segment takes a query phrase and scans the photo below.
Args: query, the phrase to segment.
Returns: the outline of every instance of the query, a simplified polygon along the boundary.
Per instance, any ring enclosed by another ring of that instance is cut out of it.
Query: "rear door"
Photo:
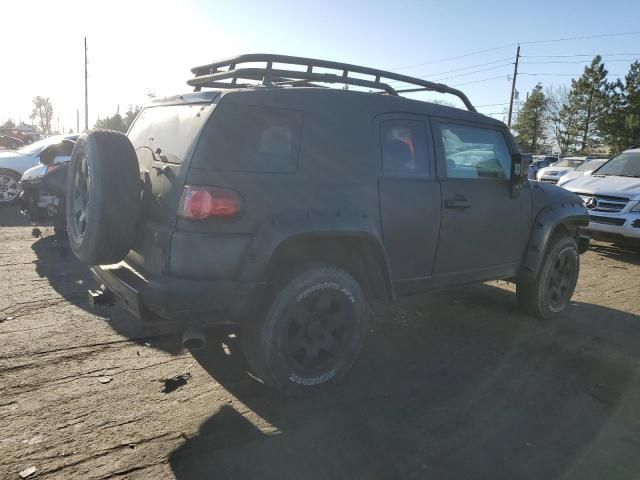
[[[422,291],[428,288],[431,278],[440,222],[440,187],[435,175],[435,169],[432,140],[429,134],[427,117],[407,114],[393,114],[377,117],[375,124],[375,136],[380,146],[378,150],[382,167],[382,174],[379,178],[379,189],[381,216],[384,239],[396,292],[400,295]]]
[[[511,148],[503,129],[487,125],[432,118],[433,132],[437,161],[437,173],[442,189],[442,216],[437,258],[435,263],[433,286],[438,287],[461,284],[497,278],[506,278],[514,275],[519,267],[530,232],[532,209],[530,188],[523,188],[518,199],[511,198],[509,180],[510,176]]]

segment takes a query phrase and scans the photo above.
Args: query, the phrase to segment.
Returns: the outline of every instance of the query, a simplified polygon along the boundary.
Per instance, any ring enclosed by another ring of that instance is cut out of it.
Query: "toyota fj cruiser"
[[[572,296],[579,272],[579,227],[588,225],[588,215],[577,195],[557,187],[527,180],[527,166],[505,124],[477,113],[463,93],[444,85],[380,70],[333,62],[277,55],[252,54],[193,68],[195,92],[161,100],[142,111],[126,135],[98,130],[82,135],[75,146],[68,175],[67,214],[70,245],[77,258],[90,265],[100,288],[89,293],[96,303],[111,297],[143,320],[181,323],[186,347],[203,344],[202,327],[219,322],[237,326],[252,372],[270,386],[288,393],[315,391],[345,374],[359,355],[367,330],[367,300],[387,302],[415,293],[493,279],[505,279],[517,283],[517,299],[527,311],[546,319],[564,310]],[[417,91],[434,91],[458,96],[466,110],[409,99],[398,94]],[[326,88],[337,83],[353,88]]]

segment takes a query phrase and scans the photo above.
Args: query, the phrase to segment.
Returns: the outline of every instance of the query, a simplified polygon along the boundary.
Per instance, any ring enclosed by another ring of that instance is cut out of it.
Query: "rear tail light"
[[[242,198],[235,192],[228,189],[213,187],[185,186],[183,190],[179,205],[178,216],[184,218],[198,220],[205,219],[211,217],[224,217],[228,218],[236,216],[242,211],[243,205]]]

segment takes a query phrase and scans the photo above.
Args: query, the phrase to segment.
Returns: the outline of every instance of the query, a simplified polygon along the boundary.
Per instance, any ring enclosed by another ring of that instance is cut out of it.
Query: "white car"
[[[63,162],[69,160],[73,146],[78,135],[61,135],[47,138],[23,147],[14,151],[0,152],[0,206],[4,205],[8,205],[16,202],[19,194],[19,182],[21,177],[24,172],[40,163],[40,159],[43,154],[52,156],[51,161],[55,163]],[[71,142],[64,142],[68,140]]]
[[[632,240],[640,243],[640,148],[631,148],[612,158],[591,175],[581,177],[566,183],[563,187],[578,194],[584,203],[589,213],[590,221],[585,230],[588,234],[597,239],[608,241]]]
[[[583,164],[567,173],[560,178],[557,183],[558,186],[564,186],[568,182],[573,179],[588,175],[592,173],[609,160],[607,159],[594,159],[583,162]]]
[[[537,171],[536,176],[537,180],[543,182],[556,184],[562,176],[563,176],[574,169],[582,165],[586,159],[585,157],[566,157],[551,165]]]

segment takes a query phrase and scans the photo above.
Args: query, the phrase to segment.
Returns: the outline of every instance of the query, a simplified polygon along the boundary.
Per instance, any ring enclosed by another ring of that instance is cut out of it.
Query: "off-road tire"
[[[66,212],[70,247],[77,258],[88,265],[117,263],[125,257],[132,247],[138,222],[141,199],[141,191],[138,162],[135,151],[127,136],[119,132],[104,130],[94,130],[82,135],[77,141],[73,151],[67,181]],[[86,176],[86,192],[83,197],[82,179]],[[80,221],[82,214],[77,214],[84,204],[84,221]]]
[[[580,261],[577,243],[574,238],[565,234],[558,234],[551,238],[540,269],[535,280],[525,280],[518,282],[516,289],[518,303],[525,312],[543,319],[549,319],[561,313],[570,302],[578,279]],[[566,268],[567,272],[566,277],[562,280],[560,289],[563,294],[558,294],[558,282],[554,280],[559,278],[558,267],[568,261]]]
[[[242,333],[243,350],[253,374],[269,386],[285,394],[292,395],[313,394],[335,382],[350,370],[362,349],[367,331],[368,319],[367,304],[360,285],[349,273],[335,267],[322,264],[285,277],[267,298],[262,316],[257,321],[248,323]],[[296,348],[290,346],[299,341],[306,342],[314,340],[303,340],[312,329],[305,327],[300,335],[291,338],[292,326],[299,321],[299,316],[305,317],[308,312],[313,319],[307,321],[307,327],[314,323],[319,330],[313,334],[320,338],[314,346],[303,347],[305,352],[298,350],[297,358],[292,352]],[[305,349],[317,349],[317,362],[324,355],[324,363],[319,363],[316,368],[302,368],[297,359],[304,357],[313,360],[313,353]],[[330,330],[339,323],[335,320],[336,312],[344,312],[342,327]],[[330,344],[337,342],[335,355],[324,349],[325,344]],[[329,306],[323,314],[321,307],[327,297]],[[317,313],[309,312],[310,308],[317,308]],[[331,331],[331,337],[327,336],[326,331]]]

